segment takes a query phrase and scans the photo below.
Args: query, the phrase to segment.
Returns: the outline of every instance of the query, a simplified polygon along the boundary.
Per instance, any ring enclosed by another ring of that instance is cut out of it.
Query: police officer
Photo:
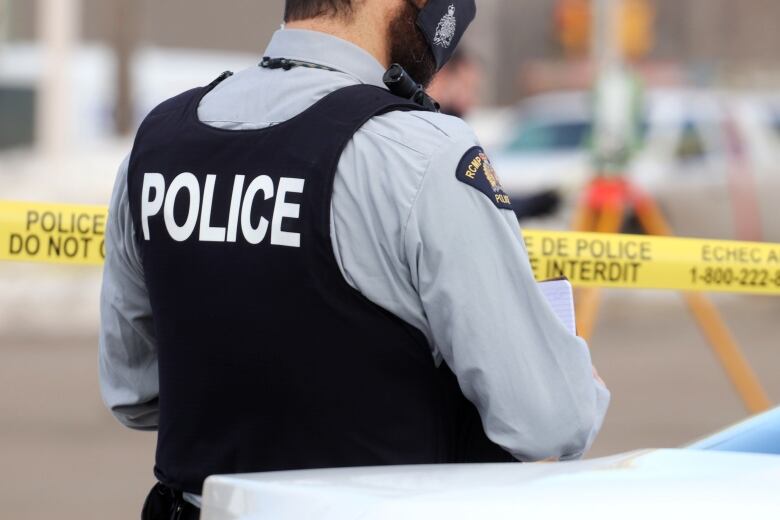
[[[561,324],[538,291],[510,203],[476,137],[464,122],[387,91],[382,74],[394,62],[423,85],[444,65],[476,13],[475,0],[286,0],[285,27],[273,36],[261,65],[220,79],[164,102],[141,124],[131,156],[121,165],[111,204],[101,308],[100,379],[104,400],[116,417],[129,428],[158,431],[155,475],[159,481],[145,503],[145,518],[197,517],[204,478],[213,474],[346,466],[578,458],[586,451],[600,428],[610,395],[594,374],[587,346]]]

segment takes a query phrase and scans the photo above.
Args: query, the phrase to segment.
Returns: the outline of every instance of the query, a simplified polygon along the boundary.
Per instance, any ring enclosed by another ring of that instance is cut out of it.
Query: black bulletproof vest
[[[159,352],[160,418],[155,474],[162,483],[180,490],[199,494],[205,477],[214,474],[351,466],[509,460],[509,456],[486,438],[475,408],[463,397],[450,370],[435,367],[428,344],[421,332],[366,299],[346,283],[335,259],[330,238],[330,209],[333,179],[342,151],[358,129],[373,116],[395,110],[419,110],[417,106],[374,86],[356,86],[339,90],[287,122],[263,130],[231,131],[210,127],[198,120],[196,107],[217,83],[190,91],[161,104],[142,124],[131,156],[128,179],[131,211],[141,251]],[[378,164],[364,175],[380,174],[388,165]]]

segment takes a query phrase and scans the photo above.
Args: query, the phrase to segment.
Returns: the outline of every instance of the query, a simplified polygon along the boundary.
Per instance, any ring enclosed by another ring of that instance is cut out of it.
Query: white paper
[[[576,326],[575,309],[573,287],[569,281],[564,279],[540,282],[539,287],[542,293],[545,297],[550,305],[553,311],[572,334],[576,336]]]

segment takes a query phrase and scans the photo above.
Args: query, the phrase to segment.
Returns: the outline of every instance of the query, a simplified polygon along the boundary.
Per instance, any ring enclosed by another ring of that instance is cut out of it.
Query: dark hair
[[[353,0],[286,0],[285,5],[284,20],[287,22],[303,20],[325,15],[336,16],[347,16],[352,13]]]

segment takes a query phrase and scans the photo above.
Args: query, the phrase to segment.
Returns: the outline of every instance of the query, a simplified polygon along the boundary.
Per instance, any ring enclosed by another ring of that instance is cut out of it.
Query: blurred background
[[[470,120],[487,149],[527,228],[569,228],[575,203],[595,171],[619,172],[655,197],[678,235],[780,242],[780,30],[780,1],[764,0],[478,0],[480,13],[459,56],[431,88],[446,110]],[[108,204],[117,166],[130,149],[133,132],[145,114],[159,102],[186,89],[208,83],[221,72],[255,66],[281,20],[283,0],[0,0],[0,200]],[[100,269],[6,263],[0,266],[0,502],[3,518],[137,518],[141,503],[153,480],[154,435],[123,430],[101,405],[96,369]],[[607,290],[591,344],[595,362],[613,392],[613,405],[591,457],[642,448],[679,446],[749,415],[678,294],[659,291]],[[720,295],[713,298],[774,403],[780,401],[780,298]],[[611,25],[614,39],[603,36]]]

